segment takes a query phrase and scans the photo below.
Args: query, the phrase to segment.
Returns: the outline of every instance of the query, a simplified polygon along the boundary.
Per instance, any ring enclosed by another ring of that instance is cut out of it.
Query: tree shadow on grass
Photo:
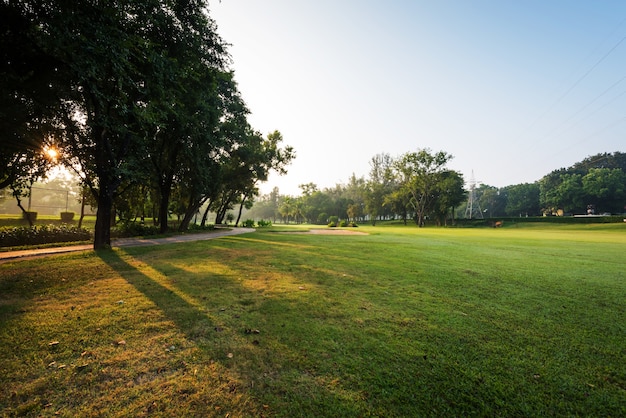
[[[161,284],[124,260],[116,251],[102,251],[97,254],[103,261],[118,273],[129,283],[152,301],[166,317],[174,322],[180,331],[187,334],[193,329],[198,327],[198,324],[204,324],[207,328],[214,325],[208,316],[198,308],[182,297],[173,290],[166,287]]]
[[[216,410],[229,411],[237,416],[251,414],[257,417],[263,409],[261,405],[242,389],[241,378],[229,365],[227,352],[222,349],[223,355],[216,355],[217,351],[209,347],[220,346],[218,332],[219,328],[206,310],[191,297],[173,286],[169,286],[163,275],[141,262],[135,267],[133,258],[126,258],[122,252],[108,250],[98,252],[98,257],[126,281],[150,300],[163,315],[175,325],[176,331],[184,335],[187,342],[181,342],[183,347],[172,347],[170,355],[178,357],[184,366],[183,374],[178,383],[170,379],[168,386],[177,386],[185,397],[194,398],[191,404],[183,407],[186,412],[179,413],[206,416],[214,414]],[[169,405],[170,411],[177,413],[177,407]],[[199,369],[203,370],[202,377],[195,374]]]
[[[305,293],[298,288],[299,279],[294,278],[291,291],[266,296],[262,288],[246,286],[243,279],[249,272],[237,268],[236,263],[230,263],[213,247],[216,264],[197,269],[192,267],[192,258],[154,259],[154,254],[144,258],[140,253],[130,252],[137,261],[152,259],[156,262],[148,262],[156,277],[162,277],[172,288],[155,290],[150,278],[137,279],[133,277],[130,282],[163,309],[176,310],[167,299],[171,289],[178,300],[175,304],[184,304],[190,312],[182,319],[179,313],[175,312],[177,324],[189,337],[194,338],[208,358],[217,358],[231,371],[240,378],[240,389],[269,407],[270,411],[280,416],[292,416],[315,415],[321,411],[331,411],[334,416],[362,416],[368,409],[355,388],[343,388],[335,383],[337,376],[330,366],[319,373],[313,371],[317,360],[307,356],[315,356],[323,342],[315,341],[307,330],[315,323],[314,328],[327,329],[328,325],[317,321],[309,306],[301,299]],[[204,335],[187,321],[205,321],[210,335]],[[299,311],[304,320],[294,322],[292,315]],[[290,335],[293,328],[301,337]],[[197,302],[198,306],[189,303],[189,298]],[[232,354],[233,358],[223,358],[226,353]],[[323,358],[325,365],[330,360]]]

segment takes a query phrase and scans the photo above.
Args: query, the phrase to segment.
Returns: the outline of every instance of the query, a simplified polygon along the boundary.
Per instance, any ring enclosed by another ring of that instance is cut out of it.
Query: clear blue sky
[[[460,171],[468,181],[473,169],[476,180],[498,187],[536,181],[552,170],[569,166],[593,154],[626,150],[626,0],[393,0],[387,1],[355,0],[211,0],[210,13],[229,48],[239,88],[250,109],[251,126],[265,134],[278,128],[286,143],[294,147],[298,155],[285,176],[272,175],[261,191],[266,193],[276,185],[282,194],[300,195],[299,184],[312,182],[323,188],[347,182],[352,174],[368,177],[370,158],[382,152],[395,156],[422,148],[447,152],[455,156],[447,167]]]

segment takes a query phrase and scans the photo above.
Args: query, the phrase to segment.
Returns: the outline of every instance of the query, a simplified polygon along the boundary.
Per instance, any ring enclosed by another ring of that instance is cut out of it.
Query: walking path
[[[144,246],[185,242],[207,240],[221,237],[254,232],[255,228],[245,228],[224,229],[218,228],[214,231],[203,233],[194,233],[174,236],[163,238],[124,238],[112,240],[112,247],[121,247]],[[55,247],[36,249],[0,252],[0,262],[22,258],[30,258],[70,252],[87,251],[94,249],[92,244],[81,245],[61,247]]]

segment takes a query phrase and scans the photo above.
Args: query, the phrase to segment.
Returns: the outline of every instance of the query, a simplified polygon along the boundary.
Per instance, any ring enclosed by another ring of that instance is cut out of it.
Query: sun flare
[[[46,147],[44,150],[44,154],[51,160],[56,162],[59,156],[59,153],[55,148],[51,147]]]

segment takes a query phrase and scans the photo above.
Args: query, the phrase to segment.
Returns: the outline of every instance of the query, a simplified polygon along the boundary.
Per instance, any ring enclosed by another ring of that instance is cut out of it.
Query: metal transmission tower
[[[484,219],[483,214],[478,201],[476,200],[475,191],[476,186],[479,182],[475,180],[473,169],[469,183],[469,193],[465,216],[466,219],[474,219],[472,218]]]

